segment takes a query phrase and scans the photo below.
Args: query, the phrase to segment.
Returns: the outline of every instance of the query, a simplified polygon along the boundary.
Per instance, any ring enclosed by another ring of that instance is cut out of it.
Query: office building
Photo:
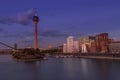
[[[109,42],[108,33],[103,33],[96,35],[96,40],[97,52],[99,52],[103,53],[108,52],[108,46]]]
[[[75,53],[79,52],[79,46],[78,41],[74,41],[74,40],[73,36],[69,36],[67,39],[66,44],[63,44],[63,53]]]
[[[95,37],[91,36],[81,36],[79,40],[80,51],[83,53],[87,53],[91,51],[90,48],[91,50],[91,45],[94,46],[92,45],[95,41]]]
[[[68,53],[72,53],[74,48],[73,44],[74,46],[74,43],[73,36],[69,36],[67,39],[67,51]]]
[[[112,53],[120,53],[120,41],[116,41],[116,42],[111,43],[108,45],[109,49],[109,52]]]
[[[74,46],[74,50],[72,50],[76,53],[79,52],[79,45],[78,41],[74,41],[74,45],[72,46]]]

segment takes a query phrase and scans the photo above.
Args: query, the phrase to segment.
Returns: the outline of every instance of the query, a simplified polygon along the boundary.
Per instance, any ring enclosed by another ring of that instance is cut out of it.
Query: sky
[[[78,40],[80,36],[85,35],[91,35],[95,36],[97,34],[104,32],[108,32],[110,37],[116,39],[116,40],[120,40],[120,1],[118,0],[0,0],[0,42],[2,42],[12,46],[16,43],[17,43],[19,48],[23,48],[29,46],[33,46],[34,32],[34,24],[32,20],[32,17],[36,14],[39,16],[40,20],[38,24],[39,43],[39,47],[43,48],[47,48],[50,43],[53,46],[59,46],[66,42],[66,38],[69,36],[74,36]],[[0,44],[0,49],[5,48],[7,48],[1,45]]]

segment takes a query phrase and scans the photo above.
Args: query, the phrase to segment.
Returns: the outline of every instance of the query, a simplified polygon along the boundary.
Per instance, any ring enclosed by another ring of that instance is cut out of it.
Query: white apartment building
[[[79,45],[78,41],[74,41],[74,52],[79,52]]]
[[[73,36],[69,36],[67,39],[67,40],[66,44],[63,44],[63,53],[70,53],[79,52],[79,45],[78,41],[74,41],[74,40]]]
[[[68,53],[72,53],[74,48],[73,44],[74,46],[74,43],[73,36],[69,36],[67,39],[67,51]]]

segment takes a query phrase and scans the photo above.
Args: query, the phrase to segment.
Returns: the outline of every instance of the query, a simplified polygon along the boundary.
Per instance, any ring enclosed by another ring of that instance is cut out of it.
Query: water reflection
[[[102,80],[108,80],[107,77],[108,79],[109,69],[109,63],[105,60],[92,60],[92,62],[91,60],[94,71],[93,72],[95,73],[93,73],[95,77],[95,79]]]
[[[40,78],[39,74],[40,74],[39,70],[40,68],[39,64],[41,63],[38,61],[27,61],[29,62],[24,62],[23,65],[23,71],[25,71],[24,74],[25,75],[27,76],[23,76],[27,79],[25,80],[39,80]]]
[[[85,80],[89,79],[88,78],[88,74],[89,76],[88,72],[89,74],[88,67],[89,67],[88,64],[88,60],[86,59],[81,59],[81,65],[82,75],[84,79]]]
[[[80,80],[81,77],[82,79],[81,73],[79,73],[80,69],[81,68],[79,63],[78,62],[79,59],[74,59],[73,61],[73,58],[66,58],[68,59],[63,59],[64,67],[64,71],[66,75],[69,79],[74,79],[78,80],[78,76]]]
[[[10,56],[6,55],[8,56],[0,56],[0,80],[120,80],[120,61],[108,60],[102,60],[92,59],[68,58],[49,58],[49,60],[43,61],[38,61],[20,62],[16,62],[12,60]]]
[[[13,59],[11,57],[13,56],[9,55],[0,55],[0,62],[13,62]]]

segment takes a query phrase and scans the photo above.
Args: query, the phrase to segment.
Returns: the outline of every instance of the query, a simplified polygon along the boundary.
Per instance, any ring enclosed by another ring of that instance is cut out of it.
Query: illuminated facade
[[[93,44],[95,41],[95,37],[91,36],[81,36],[79,40],[80,49],[82,53],[87,53],[91,51],[90,49],[91,49],[92,42]]]
[[[69,36],[67,39],[67,51],[68,53],[72,53],[74,48],[73,44],[74,46],[74,41],[73,36]]]
[[[34,16],[33,18],[34,26],[34,49],[37,49],[38,47],[38,33],[37,26],[39,21],[39,17],[38,16]]]
[[[78,41],[74,41],[74,50],[72,50],[76,53],[79,52],[79,45]]]
[[[63,48],[63,52],[74,53],[72,52],[76,53],[74,52],[89,53],[105,53],[109,52],[110,49],[111,51],[111,46],[113,49],[112,44],[114,46],[118,45],[119,47],[119,45],[117,42],[115,45],[114,41],[115,42],[113,39],[109,39],[108,33],[100,33],[102,34],[98,34],[94,37],[95,36],[81,36],[79,40],[79,43],[78,41],[74,41],[73,37],[71,36],[70,35],[67,39],[67,43],[63,45],[64,47]],[[116,48],[117,50],[117,47]]]
[[[79,46],[78,41],[74,41],[74,40],[73,36],[69,36],[67,39],[67,40],[66,44],[63,44],[63,53],[75,53],[79,52]]]
[[[108,52],[108,46],[109,42],[108,33],[103,33],[96,35],[96,40],[97,52],[99,52],[103,53]]]
[[[120,41],[118,41],[116,42],[110,43],[109,46],[109,52],[112,53],[120,53]]]

